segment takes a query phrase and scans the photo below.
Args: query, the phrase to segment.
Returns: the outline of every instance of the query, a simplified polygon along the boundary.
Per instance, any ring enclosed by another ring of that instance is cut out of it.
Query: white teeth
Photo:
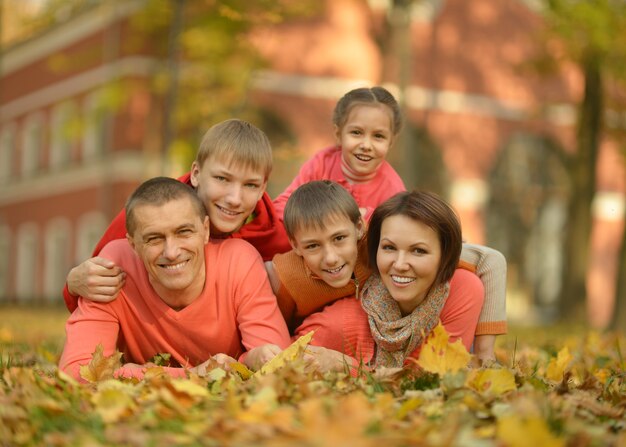
[[[177,270],[183,268],[183,267],[186,263],[186,261],[184,261],[179,263],[170,265],[163,265],[162,267],[169,270]]]
[[[324,271],[328,271],[326,272],[333,274],[339,272],[343,267],[343,265],[335,269],[327,269]]]
[[[403,284],[407,284],[414,281],[415,279],[416,278],[404,277],[393,275],[391,277],[393,281],[399,283]]]
[[[233,216],[235,216],[239,214],[239,212],[232,211],[222,207],[218,206],[219,210],[226,214]]]
[[[370,161],[374,158],[372,157],[359,154],[355,154],[355,157],[360,160],[363,161]]]

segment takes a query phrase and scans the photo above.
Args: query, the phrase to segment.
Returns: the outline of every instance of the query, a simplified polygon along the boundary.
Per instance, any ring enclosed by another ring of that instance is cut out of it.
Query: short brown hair
[[[203,220],[207,214],[205,206],[192,188],[188,185],[177,180],[167,177],[155,177],[144,182],[131,194],[127,201],[125,206],[126,220],[126,229],[128,234],[132,235],[136,229],[136,225],[134,211],[137,206],[146,205],[150,205],[159,206],[174,200],[178,200],[187,197],[191,202],[199,217]]]
[[[200,168],[210,158],[218,158],[228,164],[237,164],[255,171],[262,172],[267,180],[272,170],[272,151],[270,143],[265,133],[255,126],[245,121],[237,119],[229,119],[213,126],[203,135],[196,158],[197,163]]]
[[[437,275],[433,285],[438,285],[450,280],[457,266],[460,256],[462,244],[462,235],[460,222],[455,212],[447,203],[434,193],[423,191],[415,191],[398,193],[377,207],[373,213],[368,229],[368,251],[370,267],[378,273],[376,261],[383,221],[389,217],[396,215],[402,215],[424,224],[433,229],[438,235],[441,251],[441,257]]]
[[[298,187],[291,195],[286,204],[284,212],[284,225],[289,239],[294,240],[296,231],[303,228],[314,228],[321,229],[325,228],[325,223],[334,218],[346,217],[357,226],[361,219],[359,208],[355,200],[346,189],[337,183],[327,180],[319,180],[306,183]]]
[[[382,104],[388,106],[392,113],[392,129],[393,135],[397,135],[400,131],[402,127],[402,116],[398,102],[390,92],[384,88],[379,86],[369,88],[360,88],[354,89],[345,94],[338,102],[335,107],[332,120],[334,125],[341,129],[345,123],[351,110],[355,105],[364,104]]]

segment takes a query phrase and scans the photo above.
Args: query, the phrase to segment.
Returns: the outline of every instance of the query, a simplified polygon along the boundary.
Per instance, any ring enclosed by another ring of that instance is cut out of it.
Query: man
[[[273,294],[259,253],[248,243],[239,239],[226,239],[209,242],[209,220],[204,205],[192,188],[174,179],[159,177],[143,183],[131,196],[125,206],[127,238],[112,241],[101,251],[101,256],[112,261],[126,272],[126,280],[116,300],[106,303],[99,303],[80,298],[76,309],[66,324],[67,339],[59,367],[76,378],[80,377],[80,366],[88,363],[97,345],[102,344],[105,355],[110,355],[117,349],[123,353],[125,364],[116,372],[116,376],[142,378],[144,367],[156,354],[171,354],[171,366],[165,370],[174,377],[185,376],[185,369],[201,365],[214,355],[220,353],[237,358],[251,368],[257,368],[289,344],[289,335]]]

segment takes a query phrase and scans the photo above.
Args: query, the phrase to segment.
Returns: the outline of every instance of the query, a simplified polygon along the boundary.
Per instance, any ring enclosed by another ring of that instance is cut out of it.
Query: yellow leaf
[[[468,379],[467,386],[481,393],[498,396],[509,391],[515,390],[516,388],[515,378],[511,371],[506,369],[485,369],[481,370],[474,370]]]
[[[472,356],[467,351],[460,339],[453,343],[449,343],[449,336],[442,324],[440,322],[434,329],[422,347],[417,363],[421,368],[429,372],[441,375],[450,372],[455,372],[467,366]]]
[[[119,381],[109,380],[101,383],[97,390],[92,396],[91,400],[94,405],[96,411],[105,423],[113,423],[117,422],[123,417],[131,414],[134,407],[135,406],[130,385],[123,384]]]
[[[288,363],[294,360],[302,354],[313,337],[314,332],[311,331],[294,342],[288,347],[272,359],[264,364],[256,374],[267,374],[272,373],[286,365]]]
[[[253,373],[243,364],[239,362],[233,362],[228,365],[230,369],[238,373],[245,380],[251,377]]]
[[[191,397],[202,398],[209,396],[209,393],[206,387],[200,385],[189,380],[173,380],[172,385],[175,390],[180,393],[184,393]]]
[[[525,418],[518,415],[511,415],[499,419],[497,425],[497,438],[509,447],[525,447],[530,446],[553,447],[560,447],[564,446],[564,441],[552,434],[544,420],[539,417],[531,417]]]
[[[559,352],[556,358],[552,358],[549,363],[546,372],[546,377],[550,380],[555,382],[559,382],[563,380],[564,373],[571,362],[572,357],[569,351],[568,347],[563,347]]]
[[[98,344],[89,363],[80,367],[80,376],[88,382],[96,382],[112,378],[114,373],[121,365],[120,360],[122,356],[122,353],[116,352],[110,356],[103,356],[103,346]]]

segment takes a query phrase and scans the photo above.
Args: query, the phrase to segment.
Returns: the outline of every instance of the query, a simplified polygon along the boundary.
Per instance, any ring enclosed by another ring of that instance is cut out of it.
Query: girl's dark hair
[[[355,105],[364,104],[382,104],[388,106],[392,113],[392,129],[393,135],[397,135],[400,131],[402,126],[402,116],[398,102],[390,92],[384,88],[379,86],[369,88],[360,88],[354,89],[345,94],[338,102],[335,107],[332,120],[334,125],[338,128],[342,128],[346,121],[351,110]]]
[[[400,192],[384,202],[375,209],[368,227],[368,247],[369,263],[374,272],[379,272],[376,262],[383,221],[392,216],[401,215],[422,223],[430,227],[438,234],[441,250],[441,258],[436,278],[433,285],[437,285],[450,280],[457,266],[460,257],[462,242],[461,226],[454,210],[436,194],[424,191]]]

